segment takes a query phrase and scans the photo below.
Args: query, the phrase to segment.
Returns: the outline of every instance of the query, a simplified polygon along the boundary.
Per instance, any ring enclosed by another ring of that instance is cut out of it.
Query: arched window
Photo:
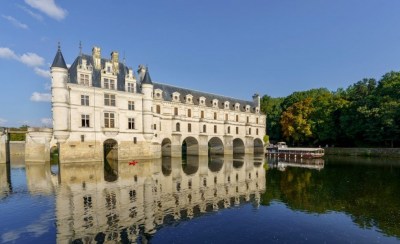
[[[180,130],[180,123],[176,123],[176,131],[179,132]]]

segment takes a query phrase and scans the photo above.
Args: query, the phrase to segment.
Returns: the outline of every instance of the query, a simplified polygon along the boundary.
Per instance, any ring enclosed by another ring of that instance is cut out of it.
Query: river
[[[113,161],[111,169],[100,162],[67,164],[33,163],[21,163],[11,162],[11,166],[0,165],[0,243],[214,243],[400,243],[400,160],[348,157],[332,157],[311,161],[288,161],[249,156],[226,157],[191,157],[180,159],[139,160],[135,163]]]

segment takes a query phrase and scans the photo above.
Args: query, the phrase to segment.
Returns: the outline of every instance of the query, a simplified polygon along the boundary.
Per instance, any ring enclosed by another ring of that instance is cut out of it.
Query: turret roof
[[[62,54],[61,49],[59,44],[58,49],[58,50],[54,59],[51,68],[56,67],[68,69]]]
[[[140,82],[143,84],[153,84],[149,73],[148,70],[147,66],[146,69],[145,74],[142,81]]]

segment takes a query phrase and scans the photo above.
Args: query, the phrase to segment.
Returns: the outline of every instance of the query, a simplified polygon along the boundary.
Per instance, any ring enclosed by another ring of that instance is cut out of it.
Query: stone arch
[[[182,156],[191,155],[199,155],[199,144],[197,139],[189,136],[190,137],[186,137],[182,142]]]
[[[264,146],[262,140],[258,138],[256,138],[253,143],[254,145],[254,152],[255,156],[256,154],[260,155],[258,154],[263,154],[264,152]]]
[[[243,140],[239,138],[237,138],[233,140],[233,154],[244,154],[245,152],[245,148]]]
[[[112,139],[108,139],[103,143],[104,163],[104,180],[110,182],[116,181],[118,177],[118,143],[116,140]]]
[[[168,138],[164,138],[162,141],[161,145],[162,157],[170,157],[171,155],[171,145],[172,143],[170,139]]]
[[[191,175],[196,174],[199,168],[199,156],[189,155],[188,156],[183,158],[182,161],[182,168],[183,172],[187,175]]]
[[[223,142],[220,138],[216,137],[213,137],[209,140],[208,145],[208,155],[223,155],[224,153],[224,146]]]

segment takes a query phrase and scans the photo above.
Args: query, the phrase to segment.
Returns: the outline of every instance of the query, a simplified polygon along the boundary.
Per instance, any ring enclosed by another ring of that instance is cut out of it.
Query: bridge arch
[[[221,139],[217,137],[212,137],[208,142],[208,155],[223,155],[224,153],[224,145]]]
[[[172,143],[170,139],[168,138],[164,138],[162,141],[161,145],[162,157],[170,157],[171,155],[171,145]]]
[[[235,138],[233,141],[233,154],[245,154],[245,148],[243,140],[239,138]]]
[[[103,144],[103,149],[104,157],[103,162],[104,160],[104,177],[105,181],[112,182],[117,180],[118,176],[118,143],[116,140],[112,139],[107,139]]]
[[[264,152],[264,146],[262,140],[258,138],[256,138],[253,143],[254,145],[254,152],[255,156],[257,154],[263,154]]]
[[[189,136],[190,137],[186,137],[182,142],[182,156],[193,155],[199,155],[199,143],[197,139],[193,137]]]
[[[172,161],[171,157],[162,157],[162,161],[161,165],[162,169],[162,172],[164,176],[168,176],[171,175],[172,169]]]
[[[224,162],[224,158],[221,156],[218,156],[214,157],[209,157],[208,160],[208,167],[211,172],[219,172],[223,167]]]

